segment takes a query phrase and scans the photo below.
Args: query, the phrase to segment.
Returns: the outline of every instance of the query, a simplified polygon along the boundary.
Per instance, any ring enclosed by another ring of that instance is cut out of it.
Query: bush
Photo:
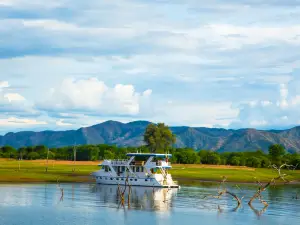
[[[229,162],[229,164],[235,166],[239,166],[240,165],[240,161],[241,161],[240,157],[235,156],[231,158]]]
[[[260,159],[256,157],[250,157],[252,158],[248,158],[246,162],[246,165],[250,167],[260,168],[261,166],[261,159]]]
[[[35,160],[40,158],[40,155],[38,153],[34,152],[30,152],[27,156],[27,158],[31,160]]]

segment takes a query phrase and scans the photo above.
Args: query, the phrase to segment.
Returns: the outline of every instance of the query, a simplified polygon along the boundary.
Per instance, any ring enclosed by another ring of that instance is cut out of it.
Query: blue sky
[[[136,120],[147,120],[175,125],[238,128],[252,127],[262,129],[274,128],[279,129],[300,125],[300,23],[300,1],[296,0],[283,1],[279,0],[216,0],[212,1],[192,0],[151,0],[118,0],[104,1],[54,0],[47,2],[40,0],[0,0],[0,134],[12,131],[53,129],[58,130],[73,129],[98,123],[107,120],[118,120],[124,122]]]

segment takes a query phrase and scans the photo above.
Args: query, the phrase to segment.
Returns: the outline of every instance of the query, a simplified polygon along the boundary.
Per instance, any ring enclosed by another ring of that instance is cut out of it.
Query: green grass
[[[19,171],[19,165],[18,161],[0,161],[0,182],[62,182],[89,182],[93,181],[89,175],[92,172],[98,169],[96,165],[76,165],[76,169],[75,172],[72,172],[73,166],[71,163],[68,165],[53,165],[49,162],[48,172],[45,172],[45,167],[44,163],[31,161],[21,161],[21,168]]]
[[[225,176],[227,177],[227,181],[232,182],[254,183],[257,179],[261,182],[269,182],[273,178],[278,176],[278,173],[271,169],[261,168],[249,168],[249,170],[245,168],[223,169],[225,168],[201,168],[200,166],[195,168],[184,165],[175,165],[172,169],[172,175],[174,179],[185,181],[191,180],[214,181],[218,181],[222,180],[222,177]],[[285,177],[290,181],[300,181],[300,171],[289,171],[283,170],[282,173],[289,174]],[[277,182],[283,182],[282,180]]]
[[[37,161],[21,161],[21,169],[19,170],[19,161],[0,160],[0,182],[16,182],[14,183],[34,182],[93,182],[93,179],[88,175],[98,169],[97,165],[90,165],[92,164],[82,162],[77,164],[75,172],[72,172],[73,166],[71,162],[65,162],[62,164],[49,162],[48,173],[45,172],[45,162]],[[255,182],[255,177],[262,182],[267,182],[278,175],[272,169],[258,169],[238,167],[232,168],[213,167],[198,165],[173,165],[171,172],[174,180],[178,180],[180,184],[187,184],[200,181],[221,181],[222,176],[226,176],[229,182],[245,182],[250,183]],[[282,171],[288,175],[287,178],[291,181],[300,181],[300,171]]]

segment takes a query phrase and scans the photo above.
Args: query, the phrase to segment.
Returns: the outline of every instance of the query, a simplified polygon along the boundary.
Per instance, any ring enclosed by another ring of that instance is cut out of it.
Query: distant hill
[[[253,129],[239,129],[239,130],[211,128],[189,127],[170,127],[173,132],[177,137],[176,147],[188,147],[196,149],[209,149],[220,152],[233,151],[253,151],[260,149],[266,152],[271,144],[282,144],[290,152],[300,152],[300,127],[296,127],[288,130],[275,130],[265,131]],[[143,134],[146,127],[150,122],[146,121],[138,121],[127,123],[123,123],[115,121],[108,121],[89,127],[81,128],[77,130],[61,131],[53,131],[31,132],[31,131],[12,133],[12,132],[0,137],[0,146],[9,145],[18,148],[23,146],[44,145],[51,147],[59,147],[77,144],[99,144],[103,143],[110,144],[115,144],[119,146],[138,146],[143,145]]]

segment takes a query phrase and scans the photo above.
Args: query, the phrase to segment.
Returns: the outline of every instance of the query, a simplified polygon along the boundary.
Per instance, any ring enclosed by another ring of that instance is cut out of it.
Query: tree
[[[240,157],[236,156],[234,156],[230,159],[229,164],[235,166],[239,166],[240,165],[240,161],[241,161]]]
[[[0,157],[3,158],[16,158],[17,156],[17,150],[14,148],[10,146],[4,146],[1,148],[0,146]]]
[[[256,157],[251,157],[247,159],[246,165],[250,167],[260,168],[262,163],[261,159]]]
[[[221,163],[221,159],[219,154],[214,152],[210,152],[207,157],[207,163],[210,164],[219,165]]]
[[[40,157],[40,155],[36,152],[30,152],[28,155],[28,159],[33,160],[41,158]]]
[[[148,125],[144,134],[144,140],[149,148],[151,152],[159,152],[157,151],[163,152],[173,144],[174,144],[176,140],[175,136],[171,131],[168,126],[167,126],[163,123],[160,123],[156,124],[150,124]]]
[[[277,165],[281,164],[281,160],[282,156],[286,153],[285,149],[282,145],[276,144],[269,146],[269,153],[272,163],[277,164]]]
[[[200,156],[192,149],[181,149],[175,153],[175,157],[178,163],[189,164],[193,164],[200,163]]]
[[[108,150],[105,150],[104,153],[104,159],[114,159],[115,158],[115,154],[112,152]]]

